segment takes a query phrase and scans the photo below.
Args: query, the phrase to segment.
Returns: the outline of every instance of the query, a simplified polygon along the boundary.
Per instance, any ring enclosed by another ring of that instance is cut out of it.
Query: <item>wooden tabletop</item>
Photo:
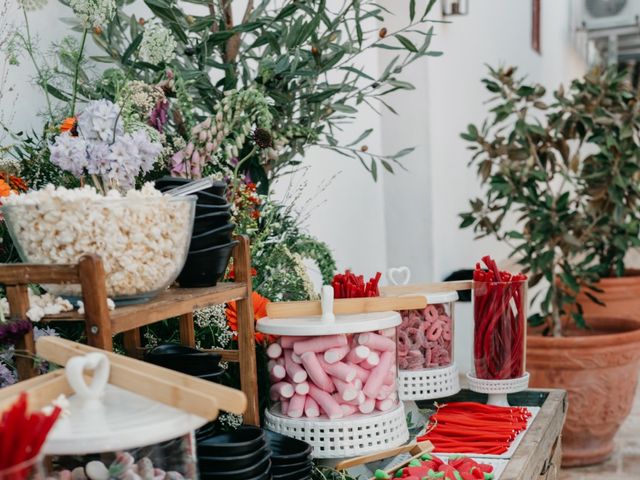
[[[225,303],[243,298],[247,293],[247,284],[243,282],[223,282],[214,287],[198,288],[171,288],[161,293],[147,302],[128,306],[119,307],[109,313],[112,325],[113,334],[129,330],[194,311],[208,306]],[[75,311],[45,316],[42,321],[74,321],[83,320],[84,316]]]

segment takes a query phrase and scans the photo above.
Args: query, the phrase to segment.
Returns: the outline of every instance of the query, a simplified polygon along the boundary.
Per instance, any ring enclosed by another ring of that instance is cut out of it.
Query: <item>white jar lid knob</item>
[[[321,304],[322,314],[321,321],[327,323],[335,323],[336,318],[333,312],[334,298],[334,290],[332,286],[328,285],[324,285],[322,288],[321,297]]]
[[[68,382],[75,392],[83,401],[86,407],[101,406],[101,397],[107,384],[110,372],[110,364],[107,356],[102,353],[93,352],[85,355],[71,358],[67,363],[65,367],[66,375]],[[94,370],[93,379],[89,385],[85,382],[84,375],[84,370]]]
[[[394,285],[406,285],[410,282],[411,274],[409,267],[405,266],[401,266],[399,267],[393,267],[388,269],[387,275],[390,281]]]

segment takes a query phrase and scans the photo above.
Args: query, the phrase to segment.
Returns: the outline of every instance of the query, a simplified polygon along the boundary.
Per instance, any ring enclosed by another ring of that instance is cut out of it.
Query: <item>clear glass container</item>
[[[397,337],[398,343],[398,359],[399,369],[403,371],[414,371],[426,369],[449,367],[454,363],[454,305],[458,298],[457,292],[445,292],[447,293],[426,294],[428,304],[426,308],[418,310],[407,310],[399,312],[402,317],[402,322],[398,329]]]
[[[45,460],[48,467],[48,478],[53,478],[61,480],[70,479],[93,479],[108,478],[151,480],[169,479],[174,480],[196,480],[198,476],[196,455],[193,435],[187,434],[177,438],[152,445],[124,450],[78,455],[51,455]]]
[[[41,455],[37,455],[32,458],[21,463],[8,468],[0,469],[0,480],[44,480],[45,477],[44,472],[43,459]]]
[[[508,282],[490,282],[474,281],[473,286],[474,334],[474,356],[475,376],[480,379],[499,380],[519,378],[523,376],[525,371],[526,309],[526,280]]]
[[[2,211],[12,239],[23,261],[31,263],[54,264],[74,264],[83,254],[95,253],[101,255],[106,275],[107,296],[120,303],[133,303],[147,300],[163,290],[176,279],[185,262],[192,233],[196,196],[176,197],[165,195],[149,197],[101,197],[95,200],[63,200],[55,197],[49,201],[20,203],[2,206]],[[51,294],[80,299],[82,290],[79,285],[43,285]]]
[[[292,418],[319,418],[340,419],[354,415],[389,411],[398,404],[397,385],[396,340],[395,327],[376,331],[307,337],[299,336],[282,336],[267,348],[269,357],[271,411]]]

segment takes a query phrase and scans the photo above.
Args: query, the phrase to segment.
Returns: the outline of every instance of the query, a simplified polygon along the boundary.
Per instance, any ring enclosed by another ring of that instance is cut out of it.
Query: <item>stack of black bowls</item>
[[[250,426],[242,426],[238,430],[218,434],[205,439],[198,439],[197,444],[198,465],[200,473],[200,479],[205,480],[269,480],[271,476],[271,463],[270,459],[271,453],[265,439],[265,431],[258,427]]]
[[[226,184],[222,182],[215,182],[212,186],[196,193],[197,197],[196,208],[191,242],[185,264],[177,280],[181,287],[190,288],[215,286],[224,275],[233,249],[238,242],[232,240],[233,232],[235,225],[231,221],[230,205],[226,198]],[[157,188],[162,192],[184,185],[192,180],[173,177],[163,177],[155,182]]]
[[[186,346],[175,344],[167,344],[156,347],[144,355],[145,361],[173,370],[207,380],[217,382],[219,381],[221,376],[224,372],[224,368],[219,364],[221,357],[218,353],[204,351]]]
[[[306,480],[311,478],[313,463],[311,458],[312,448],[308,443],[270,431],[266,431],[267,439],[267,443],[272,453],[271,456],[272,467],[271,471],[273,480]]]

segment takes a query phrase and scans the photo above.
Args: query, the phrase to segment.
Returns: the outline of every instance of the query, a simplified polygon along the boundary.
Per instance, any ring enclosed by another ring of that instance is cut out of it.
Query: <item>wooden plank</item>
[[[411,451],[412,457],[404,461],[385,470],[389,475],[406,466],[414,459],[419,459],[423,455],[432,451],[434,447],[429,441],[419,443],[420,446],[415,448]],[[375,478],[371,478],[370,480],[375,480]]]
[[[65,283],[79,283],[78,265],[50,265],[28,264],[0,264],[0,284],[5,285],[22,285],[46,283],[52,283],[56,284]]]
[[[220,304],[243,298],[247,292],[247,285],[242,282],[226,282],[218,284],[215,288],[199,288],[189,289],[171,288],[146,303],[139,305],[134,305],[117,308],[110,313],[113,335],[119,333],[151,324],[159,321],[213,305]]]
[[[404,285],[393,285],[380,287],[381,295],[387,297],[412,294],[425,293],[438,293],[465,290],[469,290],[473,288],[473,281],[452,281],[450,282],[424,283],[420,283]]]
[[[234,248],[233,255],[235,280],[246,284],[246,297],[236,301],[236,306],[238,329],[239,366],[241,387],[248,400],[248,405],[244,417],[245,423],[260,426],[257,378],[257,367],[255,347],[255,324],[252,297],[250,244],[247,236],[237,237],[239,244]]]
[[[63,375],[51,376],[50,377],[44,376],[34,378],[44,378],[44,380],[27,388],[21,384],[26,382],[20,382],[16,385],[20,386],[21,390],[13,392],[13,395],[3,397],[0,401],[0,412],[12,405],[19,397],[20,393],[25,391],[29,394],[27,398],[29,409],[34,411],[39,410],[48,405],[55,399],[62,394],[68,396],[74,393],[67,380],[63,370]]]
[[[415,309],[422,309],[428,305],[424,296],[408,296],[404,297],[376,297],[344,299],[335,299],[333,313],[341,315],[387,311],[391,311]],[[276,318],[289,318],[294,317],[317,316],[322,314],[321,305],[321,301],[304,301],[300,302],[272,302],[267,305],[267,312],[269,317]]]
[[[426,452],[429,452],[434,448],[430,441],[425,441],[423,442],[413,442],[403,445],[378,452],[339,461],[334,467],[337,470],[345,470],[360,465],[396,456],[408,452],[412,452],[412,455],[422,454]]]
[[[29,331],[21,338],[16,343],[15,347],[17,353],[15,362],[19,381],[31,378],[37,375],[38,371],[35,364],[35,352],[33,332]],[[7,299],[10,307],[11,316],[13,320],[26,320],[29,307],[28,286],[23,284],[17,285],[7,285],[6,288]]]
[[[43,375],[36,376],[27,380],[21,381],[9,386],[4,387],[0,389],[0,401],[4,401],[8,398],[12,398],[23,392],[36,387],[49,381],[54,378],[65,377],[65,371],[62,369],[58,369]]]
[[[561,390],[551,390],[541,408],[506,467],[501,476],[501,480],[525,480],[538,479],[545,468],[545,462],[554,454],[552,450],[555,443],[560,436],[566,415],[567,401],[566,392]]]
[[[184,314],[179,317],[179,327],[180,343],[185,346],[194,347],[196,346],[195,330],[194,325],[193,312],[189,312]]]
[[[218,402],[216,396],[191,389],[174,381],[176,372],[162,368],[154,372],[148,372],[144,367],[146,363],[120,356],[120,360],[125,359],[129,362],[113,361],[118,355],[109,352],[93,349],[108,356],[110,360],[110,370],[109,383],[129,391],[213,421],[217,417],[218,409]],[[79,344],[52,337],[43,337],[37,341],[37,351],[43,358],[60,365],[66,365],[69,359],[79,354],[74,346]],[[181,374],[176,374],[185,377],[191,377]]]
[[[124,332],[123,333],[123,339],[124,349],[127,355],[133,358],[139,359],[143,359],[144,350],[142,346],[141,332],[139,328],[137,328]]]
[[[222,361],[235,362],[239,362],[240,358],[239,351],[237,350],[214,349],[213,349],[203,349],[203,351],[213,352],[220,353]]]
[[[243,392],[218,384],[169,370],[149,363],[143,362],[110,352],[104,351],[112,365],[123,365],[150,377],[157,376],[172,382],[176,385],[217,399],[219,409],[242,415],[245,411],[247,400]],[[76,355],[82,355],[92,352],[100,352],[100,350],[89,346],[73,342],[56,337],[41,337],[36,344],[37,351],[47,348],[47,355],[55,356],[58,360],[50,360],[63,365],[69,357]]]
[[[81,256],[78,266],[85,313],[85,327],[88,344],[102,349],[111,351],[113,347],[111,324],[109,317],[109,311],[107,303],[107,296],[105,274],[103,264],[99,256],[94,254]]]

